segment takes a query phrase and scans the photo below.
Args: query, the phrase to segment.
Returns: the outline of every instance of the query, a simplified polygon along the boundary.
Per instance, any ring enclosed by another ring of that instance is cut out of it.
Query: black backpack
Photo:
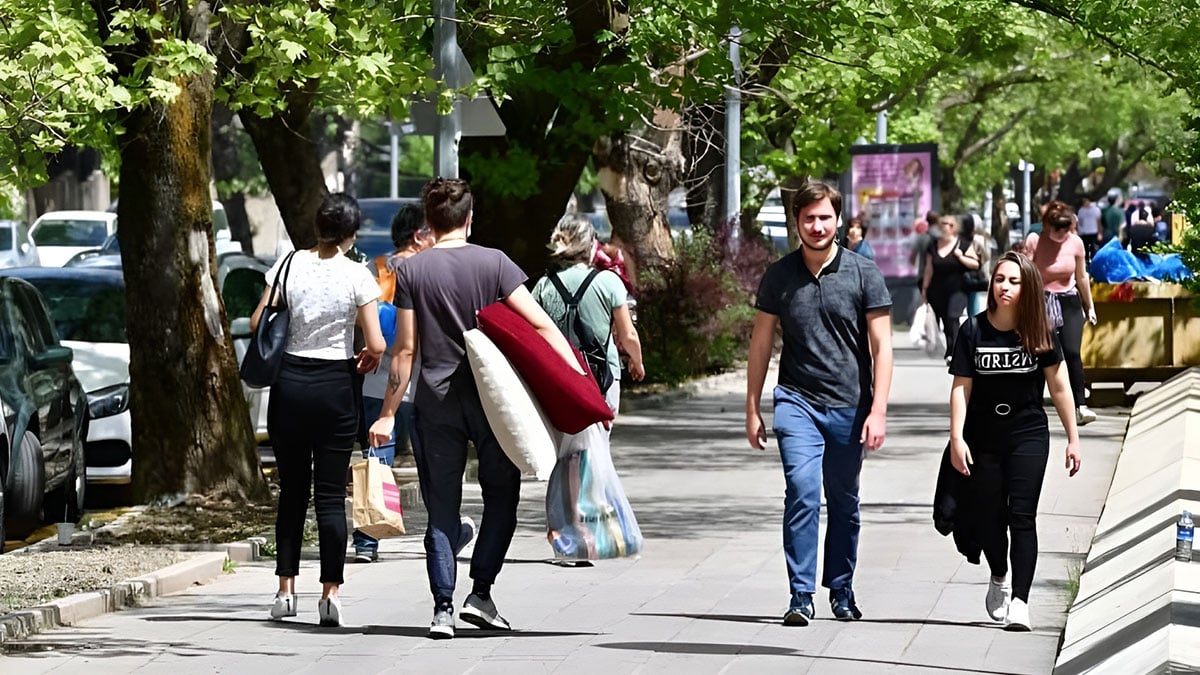
[[[557,273],[548,273],[547,276],[558,292],[566,308],[566,314],[559,326],[570,343],[581,352],[602,394],[606,393],[615,380],[607,361],[608,345],[611,335],[611,309],[608,334],[601,340],[584,322],[579,312],[579,304],[589,286],[600,270],[592,269],[572,296]]]

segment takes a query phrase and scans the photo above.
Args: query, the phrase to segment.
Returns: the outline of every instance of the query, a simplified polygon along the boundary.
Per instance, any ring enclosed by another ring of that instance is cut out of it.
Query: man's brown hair
[[[473,198],[468,182],[462,179],[438,177],[430,181],[422,188],[421,197],[425,221],[436,234],[442,235],[462,227],[473,210]]]
[[[835,212],[835,217],[840,218],[842,207],[842,197],[839,191],[833,186],[822,181],[808,179],[796,192],[796,196],[793,205],[793,215],[797,217],[802,209],[825,198],[829,199]]]

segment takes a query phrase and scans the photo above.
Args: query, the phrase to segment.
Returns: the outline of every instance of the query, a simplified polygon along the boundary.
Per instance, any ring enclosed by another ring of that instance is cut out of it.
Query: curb
[[[740,366],[735,366],[730,371],[708,376],[683,383],[667,391],[659,393],[641,395],[633,393],[621,392],[619,413],[629,413],[652,409],[660,408],[677,401],[693,398],[706,392],[736,383],[741,383],[744,387],[745,377]]]
[[[226,560],[249,562],[257,559],[261,541],[255,538],[222,546],[214,551],[210,550],[194,557],[148,574],[115,583],[110,588],[78,593],[27,609],[17,610],[0,616],[0,646],[51,628],[74,625],[79,622],[129,607],[137,606],[150,599],[175,593],[220,576],[224,571]],[[188,550],[188,547],[169,547],[178,550]]]

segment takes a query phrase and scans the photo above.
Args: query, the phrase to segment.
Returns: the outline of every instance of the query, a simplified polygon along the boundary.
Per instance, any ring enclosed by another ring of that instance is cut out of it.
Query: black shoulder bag
[[[295,250],[289,254],[272,285],[270,294],[240,367],[240,377],[249,386],[255,388],[268,387],[275,383],[280,369],[287,341],[290,317],[287,302],[286,284]]]
[[[547,273],[548,277],[558,292],[566,307],[566,315],[564,321],[560,326],[569,342],[581,352],[599,388],[601,394],[605,394],[615,381],[607,362],[608,344],[611,334],[611,311],[608,334],[602,340],[586,325],[579,313],[579,304],[594,278],[599,274],[600,270],[592,269],[572,296],[556,273]]]

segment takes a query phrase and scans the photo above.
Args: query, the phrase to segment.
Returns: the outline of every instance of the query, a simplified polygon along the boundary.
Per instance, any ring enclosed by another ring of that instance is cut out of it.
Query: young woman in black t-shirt
[[[969,478],[974,530],[992,574],[984,606],[994,620],[1003,621],[1007,630],[1030,631],[1028,599],[1037,557],[1036,512],[1049,452],[1049,426],[1043,403],[1043,389],[1048,385],[1054,405],[1068,438],[1064,462],[1072,477],[1080,468],[1081,459],[1072,395],[1060,345],[1048,324],[1040,275],[1029,257],[1010,251],[1001,258],[991,278],[986,312],[969,319],[958,333],[950,366],[952,376],[950,461],[955,469]],[[1008,586],[1008,551],[1011,531],[1012,585]]]

